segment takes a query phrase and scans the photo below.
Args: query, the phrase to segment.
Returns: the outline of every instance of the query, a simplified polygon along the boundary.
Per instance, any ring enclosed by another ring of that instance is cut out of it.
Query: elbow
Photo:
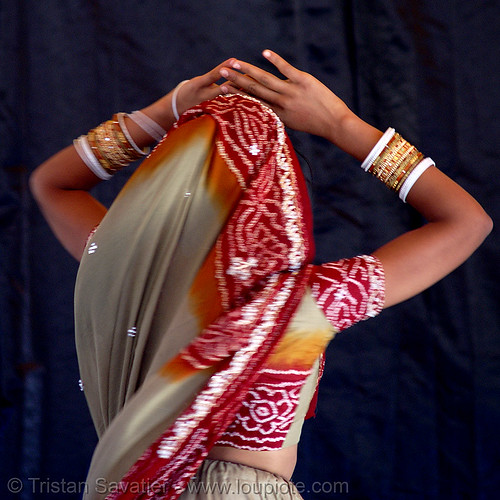
[[[32,195],[35,200],[39,202],[41,194],[43,190],[43,182],[42,182],[39,169],[37,167],[31,174],[28,181],[29,188]]]
[[[491,232],[493,228],[493,222],[490,216],[486,213],[482,207],[478,203],[476,210],[470,215],[469,222],[469,228],[471,240],[477,241],[477,247],[482,243]]]
[[[483,232],[484,235],[483,240],[490,234],[493,229],[493,221],[489,215],[485,212],[484,213],[482,224]]]
[[[28,184],[31,194],[37,203],[41,205],[50,200],[53,194],[53,190],[51,190],[51,185],[48,177],[46,173],[43,168],[40,166],[29,175]]]
[[[479,204],[479,209],[476,218],[477,219],[476,223],[481,234],[483,240],[490,234],[493,228],[493,221],[483,208]]]

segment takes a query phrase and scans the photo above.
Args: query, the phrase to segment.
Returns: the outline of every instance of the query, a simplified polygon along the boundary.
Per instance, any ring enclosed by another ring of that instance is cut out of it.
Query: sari
[[[245,398],[266,364],[311,370],[335,332],[333,328],[310,332],[301,338],[301,350],[286,339],[286,329],[306,291],[315,267],[311,263],[314,252],[311,211],[304,179],[283,124],[273,111],[253,99],[237,95],[219,97],[187,111],[133,174],[88,242],[78,272],[75,290],[76,343],[81,377],[89,408],[100,439],[90,466],[85,499],[178,498],[209,452],[234,419]],[[376,300],[368,306],[374,315],[379,305]]]

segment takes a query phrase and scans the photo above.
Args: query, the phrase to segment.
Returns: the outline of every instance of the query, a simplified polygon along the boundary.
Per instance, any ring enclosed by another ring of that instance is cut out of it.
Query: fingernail
[[[271,53],[270,51],[266,49],[266,50],[263,51],[263,56],[267,58],[271,57]]]
[[[221,68],[220,73],[224,78],[227,78],[229,75],[228,71],[226,69],[222,69]]]
[[[236,69],[241,69],[241,66],[236,60],[232,65],[233,68]]]
[[[223,85],[220,88],[223,93],[226,94],[228,93],[228,87],[227,87]]]

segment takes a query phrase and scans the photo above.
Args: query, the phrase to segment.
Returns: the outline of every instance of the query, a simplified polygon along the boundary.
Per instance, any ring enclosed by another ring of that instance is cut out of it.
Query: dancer
[[[435,167],[432,161],[390,128],[384,134],[358,118],[345,104],[315,78],[292,67],[276,54],[266,50],[264,54],[288,80],[282,80],[246,62],[229,59],[204,76],[193,78],[142,111],[114,116],[41,165],[31,177],[32,190],[49,223],[65,247],[81,262],[75,289],[76,342],[83,387],[100,438],[87,480],[87,498],[273,498],[301,498],[291,481],[301,426],[315,396],[325,348],[336,333],[424,290],[462,263],[491,231],[491,221],[476,201]],[[304,179],[283,125],[323,136],[361,161],[363,168],[383,181],[429,220],[425,226],[400,236],[370,254],[313,266],[312,218]],[[144,147],[160,140],[117,196],[109,212],[90,195],[90,188],[146,153]],[[215,85],[221,75],[229,81],[219,87]],[[236,88],[254,97],[230,93]]]

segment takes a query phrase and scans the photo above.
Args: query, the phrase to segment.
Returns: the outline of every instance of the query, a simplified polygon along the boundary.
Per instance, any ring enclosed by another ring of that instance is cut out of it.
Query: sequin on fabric
[[[91,242],[92,239],[97,230],[98,226],[97,224],[90,232],[86,240],[85,245],[86,246],[88,246],[87,251],[89,255],[93,254],[97,251],[98,246],[96,242]]]

